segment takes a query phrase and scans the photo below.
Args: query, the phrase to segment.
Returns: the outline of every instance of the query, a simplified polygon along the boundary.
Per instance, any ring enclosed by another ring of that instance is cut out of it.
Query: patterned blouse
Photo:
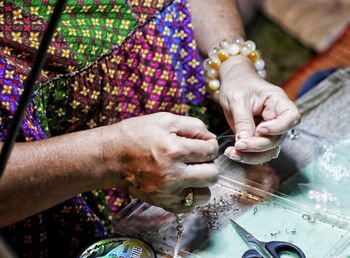
[[[184,114],[203,114],[206,96],[202,68],[194,39],[189,8],[186,0],[69,0],[66,8],[48,51],[47,61],[34,94],[25,114],[18,141],[36,141],[49,137],[111,124],[132,117],[162,111]],[[112,216],[128,203],[128,195],[116,189],[104,190],[97,190],[81,194],[56,206],[1,230],[1,234],[21,257],[76,257],[86,246],[110,233]],[[23,89],[23,83],[28,74],[56,0],[0,0],[0,141],[4,141]]]

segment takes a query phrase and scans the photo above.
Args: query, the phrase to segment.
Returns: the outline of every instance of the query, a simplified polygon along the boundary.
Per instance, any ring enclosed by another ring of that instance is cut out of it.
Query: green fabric
[[[66,8],[61,18],[61,22],[57,30],[65,37],[67,43],[70,47],[82,67],[93,61],[98,57],[105,53],[111,46],[120,44],[137,26],[137,21],[131,11],[129,6],[125,0],[117,0],[112,5],[110,0],[100,0],[97,6],[95,0],[82,0],[82,4],[78,5],[76,0],[68,0]],[[45,3],[41,0],[31,0],[30,5],[25,5],[26,1],[15,0],[14,3],[30,13],[35,14],[46,20],[50,17],[56,0],[50,0]]]

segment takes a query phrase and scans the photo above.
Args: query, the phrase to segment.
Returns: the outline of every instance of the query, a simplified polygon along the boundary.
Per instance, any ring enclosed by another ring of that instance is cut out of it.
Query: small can
[[[87,248],[80,254],[78,258],[108,258],[112,257],[121,258],[156,258],[156,254],[151,246],[145,242],[135,238],[127,237],[112,237],[114,238],[109,238],[101,240],[91,245]]]

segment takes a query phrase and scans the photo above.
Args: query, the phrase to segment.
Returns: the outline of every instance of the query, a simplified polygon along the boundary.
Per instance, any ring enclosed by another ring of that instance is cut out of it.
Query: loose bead
[[[229,57],[229,52],[225,49],[221,49],[218,53],[218,57],[221,62],[222,62],[226,61]]]
[[[258,61],[260,58],[260,56],[258,52],[254,50],[254,51],[251,52],[248,56],[248,57],[253,63]]]
[[[256,48],[256,45],[253,41],[249,40],[245,42],[244,45],[245,45],[251,49],[253,52]]]
[[[210,67],[217,70],[218,68],[219,70],[219,67],[221,63],[222,62],[218,59],[210,59],[209,64]],[[209,69],[208,67],[207,71]]]
[[[254,65],[257,71],[258,70],[263,70],[265,68],[265,64],[264,60],[261,59],[257,61],[254,63]]]
[[[240,53],[245,56],[248,56],[252,51],[250,48],[244,45],[243,45],[240,50]]]
[[[208,86],[212,91],[216,91],[219,90],[220,86],[220,81],[218,80],[210,80],[208,84]]]
[[[218,76],[218,71],[215,69],[210,68],[210,69],[207,70],[207,77],[211,79],[216,79]]]
[[[312,190],[310,190],[307,195],[310,200],[313,200],[315,197],[315,192]]]
[[[240,49],[239,45],[238,45],[234,43],[234,44],[229,45],[229,47],[227,49],[230,55],[233,56],[238,55],[240,51]]]

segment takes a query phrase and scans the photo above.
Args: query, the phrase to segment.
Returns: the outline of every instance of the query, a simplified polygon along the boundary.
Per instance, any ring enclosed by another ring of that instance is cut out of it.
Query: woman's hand
[[[208,187],[216,182],[218,178],[218,169],[212,161],[218,151],[218,144],[214,135],[207,130],[203,122],[195,118],[181,116],[168,113],[158,113],[125,120],[115,125],[101,129],[102,150],[105,163],[105,170],[108,174],[105,187],[115,187],[116,183],[135,197],[173,212],[183,212],[192,209],[192,207],[185,207],[182,203],[186,194],[186,188],[193,187],[194,197],[194,206],[207,202],[211,196]]]
[[[231,58],[222,64],[220,72],[221,76],[220,103],[222,106],[227,120],[236,136],[236,142],[234,147],[230,147],[225,150],[225,155],[236,161],[249,164],[257,164],[266,162],[278,156],[283,135],[300,121],[300,115],[294,103],[290,100],[282,89],[269,83],[258,76],[250,61],[246,57],[240,56],[236,56]]]

